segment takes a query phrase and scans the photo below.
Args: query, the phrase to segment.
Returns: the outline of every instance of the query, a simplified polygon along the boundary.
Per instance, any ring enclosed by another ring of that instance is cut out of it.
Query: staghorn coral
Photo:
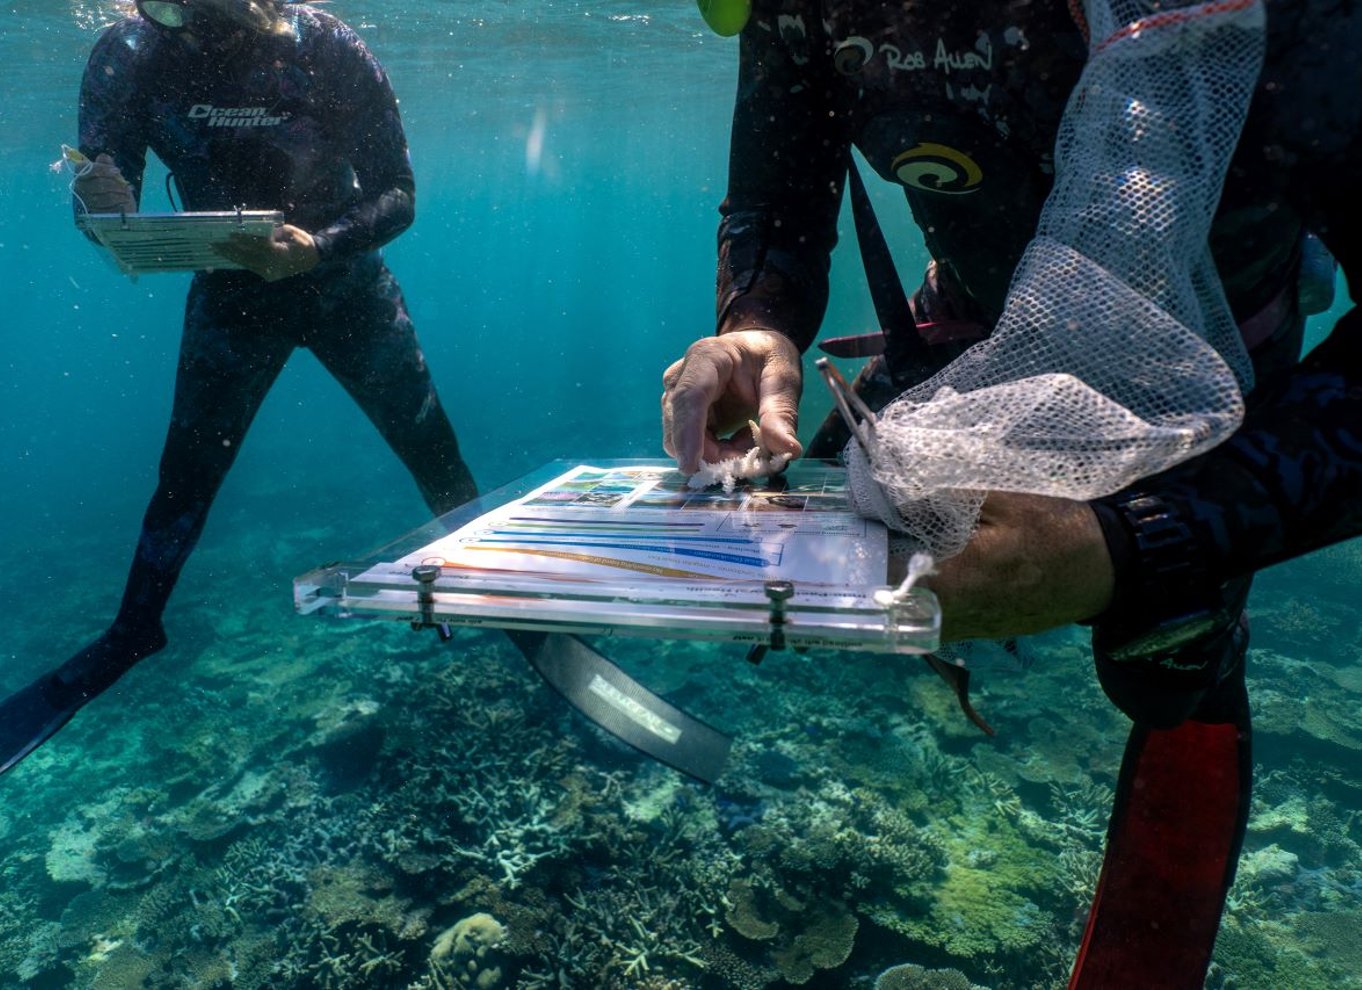
[[[78,943],[41,930],[82,889],[47,883],[44,855],[65,814],[48,812],[42,828],[30,830],[20,807],[0,865],[0,904],[20,920],[0,919],[0,985],[22,986],[19,963],[33,986],[66,986],[91,951],[110,961],[130,945],[146,951],[148,990],[231,984],[232,990],[313,990],[320,986],[435,988],[426,970],[434,935],[472,912],[485,911],[506,925],[504,990],[774,990],[798,976],[800,922],[819,900],[837,901],[859,925],[846,963],[813,971],[806,985],[867,990],[879,969],[895,959],[958,967],[1001,990],[1061,986],[1074,941],[1071,917],[1096,869],[1095,814],[1104,794],[1093,771],[1124,734],[1088,754],[1095,716],[1058,710],[1054,698],[1071,699],[1064,678],[1028,679],[1029,698],[1001,684],[987,713],[1012,719],[1011,750],[938,741],[917,722],[900,680],[843,658],[773,656],[762,671],[733,673],[753,710],[724,709],[723,721],[743,719],[731,775],[719,790],[692,787],[665,770],[618,755],[563,717],[554,700],[473,638],[456,665],[429,644],[373,651],[367,636],[333,636],[337,648],[303,637],[332,675],[365,676],[364,695],[379,703],[385,741],[372,774],[335,794],[307,742],[315,720],[300,720],[289,743],[269,754],[288,786],[265,790],[246,750],[216,791],[206,770],[178,782],[151,808],[146,801],[93,843],[94,861],[108,877],[98,894],[111,893],[114,880],[148,885],[126,890],[135,938],[85,925]],[[1357,985],[1325,929],[1362,903],[1353,850],[1361,823],[1348,815],[1360,796],[1344,764],[1326,787],[1314,758],[1296,767],[1294,780],[1268,780],[1249,848],[1274,842],[1299,860],[1295,874],[1263,873],[1235,924],[1269,947],[1283,945],[1336,979],[1335,990]],[[557,831],[561,850],[514,874],[452,847],[489,852],[494,799]],[[238,800],[245,813],[233,830],[201,842],[179,826],[185,801]],[[774,938],[747,939],[729,924],[734,880],[748,886],[753,914],[778,928]],[[1294,978],[1301,957],[1287,954],[1274,966],[1235,959],[1237,977],[1220,967],[1222,978],[1244,990],[1250,978]],[[1071,747],[1064,766],[1047,776],[1043,759],[1023,761],[1032,720],[1044,747]],[[1030,948],[1011,949],[992,929],[1015,926],[1018,916],[1043,934]],[[357,694],[348,686],[320,688],[319,712]],[[507,794],[521,780],[538,787],[538,801],[516,805]],[[789,666],[795,689],[773,688],[771,662]],[[453,794],[471,781],[487,793],[459,804]],[[945,944],[978,950],[970,960],[949,960]],[[399,669],[390,683],[379,676],[396,656]],[[367,985],[344,966],[370,966]],[[708,647],[691,652],[711,663],[721,653]],[[1067,744],[1061,741],[1070,718],[1081,724]],[[240,921],[223,911],[229,889]],[[1303,905],[1319,918],[1294,921]]]
[[[681,981],[684,985],[698,984],[709,964],[708,950],[716,939],[707,926],[711,908],[702,887],[679,881],[689,864],[675,859],[664,863],[652,856],[648,846],[637,841],[619,848],[619,860],[599,868],[589,865],[575,875],[581,884],[564,892],[557,904],[539,901],[532,912],[522,905],[518,916],[506,897],[521,897],[519,892],[500,891],[500,899],[488,898],[487,908],[510,923],[505,952],[526,957],[516,985],[519,989],[589,986],[596,990],[632,990],[644,979]],[[558,879],[567,881],[573,874],[563,873]]]
[[[449,713],[449,723],[462,726],[460,733],[441,732],[437,746],[427,740],[418,755],[403,754],[401,769],[388,770],[380,760],[380,775],[403,781],[385,802],[405,810],[404,815],[385,815],[373,808],[363,833],[370,855],[406,874],[415,876],[435,871],[483,873],[514,890],[541,862],[566,858],[575,843],[590,839],[585,819],[613,785],[607,773],[577,764],[569,743],[551,731],[551,725],[530,720],[528,711],[440,685],[434,703],[438,711]]]
[[[377,837],[377,855],[406,873],[419,874],[435,869],[454,870],[469,867],[484,872],[513,889],[543,860],[565,857],[571,848],[571,830],[556,823],[568,795],[551,780],[552,769],[537,777],[530,762],[526,779],[517,782],[504,771],[491,770],[481,776],[446,750],[413,768],[397,799],[409,807],[430,808],[430,815],[414,814],[396,821]],[[533,756],[547,763],[555,758],[547,746]],[[430,828],[427,821],[444,821],[445,829]]]
[[[236,924],[242,925],[244,916],[254,916],[264,920],[277,920],[305,896],[308,887],[303,866],[289,862],[285,852],[288,844],[281,842],[270,842],[260,835],[251,835],[232,844],[223,857],[222,864],[213,871],[210,890],[222,912]]]
[[[1114,790],[1100,782],[1085,778],[1076,784],[1070,785],[1050,782],[1051,802],[1054,810],[1053,827],[1064,836],[1061,845],[1068,845],[1075,842],[1081,846],[1094,846],[1101,841],[1105,833],[1114,798]]]
[[[314,921],[306,923],[290,934],[287,952],[280,961],[278,972],[289,985],[316,987],[320,990],[360,990],[393,985],[414,971],[413,961],[409,957],[410,947],[392,938],[386,930],[377,926],[349,923],[330,930]]]

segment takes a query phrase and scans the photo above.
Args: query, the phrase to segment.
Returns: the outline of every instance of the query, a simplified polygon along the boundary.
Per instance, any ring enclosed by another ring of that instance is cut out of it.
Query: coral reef
[[[150,665],[106,701],[136,713],[100,729],[84,717],[26,766],[0,812],[0,985],[23,990],[202,987],[223,990],[769,990],[802,986],[824,990],[1061,990],[1094,888],[1126,723],[1100,695],[1077,635],[1040,642],[1030,672],[980,671],[974,700],[1000,731],[988,740],[961,717],[952,694],[913,658],[775,653],[753,668],[727,647],[618,641],[607,650],[644,681],[737,736],[729,768],[716,787],[702,787],[636,755],[576,717],[496,634],[462,633],[450,645],[395,625],[302,623],[271,613],[249,582],[231,590],[247,604],[221,621],[232,637],[178,636],[163,666]],[[1354,759],[1362,678],[1356,648],[1334,621],[1329,636],[1306,637],[1308,611],[1274,600],[1254,627],[1274,648],[1254,650],[1248,670],[1262,728],[1253,815],[1209,984],[1213,990],[1274,986],[1362,989],[1355,929],[1362,912],[1362,782]],[[1308,658],[1279,648],[1309,638]],[[1336,619],[1335,602],[1301,596]]]

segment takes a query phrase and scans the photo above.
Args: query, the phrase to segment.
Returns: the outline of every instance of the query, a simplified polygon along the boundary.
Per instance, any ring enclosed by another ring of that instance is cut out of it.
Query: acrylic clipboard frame
[[[76,213],[76,225],[109,251],[110,258],[122,273],[133,277],[155,273],[238,269],[242,267],[217,253],[212,246],[238,234],[268,239],[284,221],[284,213],[274,210],[233,210],[225,211],[174,213]]]
[[[686,502],[665,513],[670,521],[689,513],[684,479],[670,461],[639,459],[553,462],[446,515],[360,559],[326,564],[294,579],[294,607],[302,615],[387,618],[416,624],[537,630],[585,635],[721,641],[780,648],[827,648],[902,654],[927,654],[939,646],[940,614],[935,595],[921,586],[890,608],[876,602],[873,593],[887,586],[888,534],[880,523],[853,516],[846,501],[843,468],[826,462],[797,460],[776,484],[743,485],[729,497],[718,491],[704,492],[720,503],[730,497],[729,538],[755,526],[759,534],[773,533],[792,520],[779,503],[817,493],[818,511],[834,521],[835,541],[813,533],[813,560],[824,550],[859,553],[849,572],[864,575],[851,586],[840,584],[849,562],[828,560],[813,580],[789,579],[764,567],[750,579],[727,577],[706,580],[648,573],[658,559],[695,561],[693,549],[664,539],[662,552],[625,569],[591,566],[588,580],[572,576],[573,561],[620,552],[618,540],[607,549],[594,531],[584,545],[554,533],[554,565],[568,570],[545,574],[537,562],[526,571],[467,569],[446,554],[457,534],[479,532],[515,513],[523,526],[525,508],[573,471],[587,467],[605,472],[637,471],[657,474],[653,502],[665,501],[669,493]],[[613,510],[600,495],[586,506],[598,515]],[[480,543],[476,548],[515,558],[519,552]],[[548,503],[550,512],[562,509],[562,501]],[[635,502],[625,507],[632,512],[643,509]],[[808,534],[787,537],[784,546]]]

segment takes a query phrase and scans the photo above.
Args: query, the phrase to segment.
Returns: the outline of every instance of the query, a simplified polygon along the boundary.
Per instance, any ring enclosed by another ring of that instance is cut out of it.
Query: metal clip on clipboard
[[[440,570],[439,565],[423,564],[413,568],[411,574],[419,586],[417,597],[419,612],[419,618],[411,620],[411,625],[414,630],[433,628],[437,631],[440,640],[447,642],[453,638],[453,634],[448,623],[436,621],[434,615],[434,582],[439,578]]]
[[[785,603],[796,593],[793,582],[786,580],[774,580],[765,582],[764,589],[770,604],[769,622],[770,630],[768,643],[755,645],[750,648],[746,656],[747,661],[755,665],[761,662],[770,650],[782,650],[786,647],[785,628]]]

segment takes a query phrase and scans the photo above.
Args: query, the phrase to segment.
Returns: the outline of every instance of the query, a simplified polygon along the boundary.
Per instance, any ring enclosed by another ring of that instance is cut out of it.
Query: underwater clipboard
[[[434,521],[363,559],[327,564],[295,579],[294,604],[300,614],[380,617],[456,627],[485,627],[586,635],[729,641],[760,648],[826,648],[923,655],[938,647],[941,618],[934,594],[923,586],[886,608],[874,595],[887,585],[888,537],[883,524],[855,515],[847,498],[844,468],[824,462],[800,460],[771,482],[741,484],[733,491],[691,489],[671,461],[557,461]]]
[[[268,239],[284,220],[283,212],[271,210],[234,210],[210,212],[151,213],[77,213],[76,224],[106,248],[117,267],[125,274],[132,276],[150,273],[234,269],[241,267],[218,254],[213,246],[239,234]]]
[[[768,649],[826,647],[926,655],[939,645],[939,609],[931,590],[918,587],[888,607],[875,600],[887,577],[887,535],[881,523],[856,517],[847,500],[844,469],[823,462],[797,461],[782,477],[725,491],[691,489],[669,461],[554,462],[423,527],[361,560],[328,564],[294,579],[295,607],[300,614],[405,619],[415,628],[500,627],[544,680],[592,722],[643,753],[703,782],[713,783],[724,769],[732,738],[650,692],[577,635],[723,640],[750,644],[748,659],[757,662]]]

